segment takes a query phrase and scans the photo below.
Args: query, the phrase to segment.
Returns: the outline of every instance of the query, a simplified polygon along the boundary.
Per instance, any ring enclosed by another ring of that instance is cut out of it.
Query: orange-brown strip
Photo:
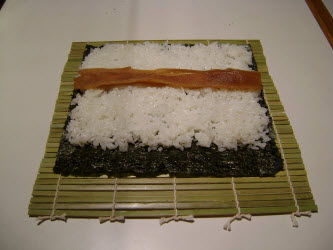
[[[248,71],[232,69],[220,70],[212,70],[204,71],[181,69],[168,69],[142,70],[132,69],[130,66],[125,68],[107,69],[99,68],[79,70],[79,77],[74,79],[74,87],[83,91],[90,89],[98,89],[109,90],[115,87],[128,86],[142,86],[146,87],[151,86],[163,87],[164,86],[189,88],[191,89],[208,88],[232,90],[257,91],[262,89],[260,73],[255,71]]]

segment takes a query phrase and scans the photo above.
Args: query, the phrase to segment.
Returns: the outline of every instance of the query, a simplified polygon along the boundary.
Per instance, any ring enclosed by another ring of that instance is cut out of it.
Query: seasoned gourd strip
[[[234,90],[257,91],[262,89],[260,73],[255,71],[248,71],[233,69],[218,70],[216,69],[204,71],[183,69],[173,69],[169,68],[152,70],[142,70],[134,69],[130,67],[109,69],[100,68],[84,69],[79,71],[79,76],[74,79],[74,87],[83,91],[90,89],[98,89],[109,90],[115,87],[128,86],[142,86],[146,87],[153,86],[161,87],[165,86],[176,87],[180,87],[192,89],[207,88]]]

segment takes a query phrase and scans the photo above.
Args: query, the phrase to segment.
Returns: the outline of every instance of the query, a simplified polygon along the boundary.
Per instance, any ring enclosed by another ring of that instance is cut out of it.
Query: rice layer
[[[209,45],[197,44],[193,46],[189,47],[180,44],[170,45],[166,43],[162,45],[154,43],[145,42],[144,44],[107,44],[103,47],[94,49],[85,59],[81,67],[82,69],[91,68],[121,68],[130,66],[135,69],[141,69],[176,68],[200,70],[221,69],[231,68],[245,70],[251,70],[248,65],[252,65],[252,53],[244,46],[225,44],[220,45],[216,42]]]
[[[180,149],[189,148],[194,140],[199,146],[209,147],[213,144],[217,145],[220,151],[227,149],[236,149],[240,145],[250,145],[253,149],[264,148],[269,138],[267,128],[269,120],[266,114],[267,110],[259,105],[258,93],[235,91],[215,91],[211,89],[191,90],[171,88],[170,87],[158,88],[150,87],[146,88],[128,87],[126,88],[117,88],[109,92],[98,90],[87,90],[84,95],[77,95],[72,104],[79,104],[71,113],[71,120],[67,128],[67,137],[72,144],[81,146],[90,143],[96,146],[100,145],[104,149],[113,149],[117,148],[121,151],[126,151],[129,143],[138,143],[142,146],[146,146],[154,150],[172,146]]]

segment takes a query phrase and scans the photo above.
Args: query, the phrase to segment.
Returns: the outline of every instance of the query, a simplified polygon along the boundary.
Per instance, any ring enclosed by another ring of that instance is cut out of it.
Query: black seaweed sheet
[[[283,169],[283,161],[275,143],[275,135],[271,119],[269,125],[271,141],[267,142],[265,149],[255,150],[244,147],[240,147],[237,151],[231,150],[227,150],[223,152],[219,152],[214,144],[209,148],[201,147],[193,143],[191,148],[188,148],[183,151],[173,148],[164,149],[161,151],[148,151],[147,147],[140,147],[137,145],[130,145],[128,152],[120,152],[118,149],[114,150],[104,150],[99,147],[95,148],[90,145],[80,147],[71,145],[65,138],[66,131],[64,130],[57,156],[54,172],[66,176],[70,175],[79,176],[96,176],[105,175],[118,177],[122,177],[132,175],[139,177],[154,177],[163,174],[167,174],[178,177],[260,177],[275,176],[275,174]],[[88,55],[92,47],[88,45],[84,56]],[[263,98],[259,105],[268,108]],[[257,70],[256,63],[253,58],[253,62],[252,69]],[[73,97],[78,93],[74,90]],[[71,111],[75,106],[70,107]],[[68,116],[67,124],[70,118]]]

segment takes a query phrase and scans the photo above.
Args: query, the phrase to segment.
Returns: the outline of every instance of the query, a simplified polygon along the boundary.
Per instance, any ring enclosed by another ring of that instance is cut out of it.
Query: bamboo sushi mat
[[[152,218],[171,217],[175,215],[201,217],[227,217],[242,213],[256,215],[290,214],[294,212],[318,212],[308,181],[300,150],[274,84],[269,74],[260,40],[168,40],[169,44],[179,43],[186,44],[202,43],[206,45],[213,42],[236,44],[250,44],[258,69],[261,73],[265,99],[268,104],[276,132],[278,136],[276,142],[284,159],[284,170],[279,172],[275,177],[210,178],[169,178],[165,177],[147,178],[138,178],[76,177],[70,176],[66,177],[52,173],[64,125],[67,117],[73,89],[73,78],[77,75],[86,45],[101,46],[107,43],[135,43],[143,41],[82,42],[73,42],[70,53],[61,78],[61,83],[48,138],[44,157],[41,162],[37,178],[34,185],[28,213],[32,217],[40,216],[46,220],[50,220],[70,218],[98,218],[103,217],[122,218]],[[164,39],[151,42],[164,43]]]

